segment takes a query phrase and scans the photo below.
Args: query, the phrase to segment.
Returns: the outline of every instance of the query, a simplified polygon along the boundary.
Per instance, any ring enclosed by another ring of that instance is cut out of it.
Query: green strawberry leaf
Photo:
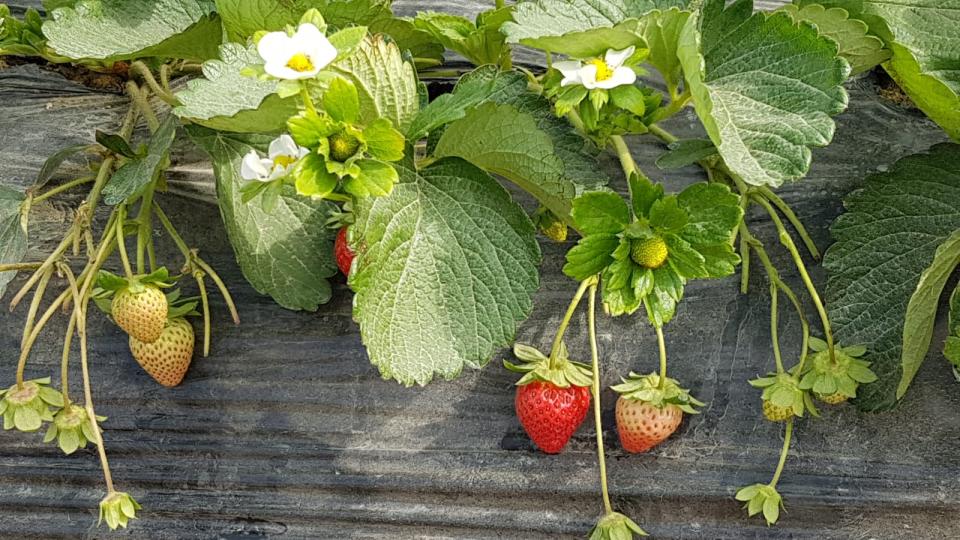
[[[665,170],[680,168],[693,164],[701,160],[717,155],[717,150],[713,142],[708,139],[684,139],[668,144],[668,151],[659,156],[655,162],[658,168]]]
[[[796,21],[807,22],[815,26],[820,35],[828,38],[837,43],[839,49],[838,54],[851,64],[851,76],[870,70],[890,58],[891,52],[885,48],[882,40],[875,36],[869,34],[867,24],[861,20],[851,17],[847,10],[839,7],[827,8],[820,4],[814,3],[801,6],[789,4],[777,10],[787,13]]]
[[[630,211],[622,197],[612,192],[590,192],[584,194],[573,201],[573,209],[572,214],[574,222],[583,235],[588,236],[596,234],[618,234],[624,230],[631,220]]]
[[[412,123],[407,133],[408,138],[416,140],[439,127],[464,117],[469,109],[486,102],[492,101],[498,103],[508,102],[527,92],[527,79],[522,73],[515,71],[501,71],[494,67],[482,67],[463,76],[458,82],[453,92],[441,95],[421,110]]]
[[[502,25],[509,43],[519,43],[547,51],[583,58],[602,54],[608,49],[622,49],[642,43],[643,24],[636,19],[654,10],[686,6],[686,0],[541,0],[534,2],[521,2],[514,8],[513,21]]]
[[[414,20],[415,27],[430,35],[445,47],[458,53],[475,65],[500,64],[509,56],[509,49],[505,43],[505,37],[500,31],[501,25],[510,20],[513,6],[486,11],[478,15],[476,23],[458,15],[435,12],[419,12]]]
[[[247,47],[233,43],[225,43],[220,48],[220,58],[206,61],[202,67],[204,77],[188,81],[186,89],[177,93],[176,97],[181,104],[172,111],[180,117],[213,129],[224,131],[249,132],[279,132],[285,128],[286,119],[297,113],[296,99],[281,99],[276,93],[278,82],[274,80],[263,80],[243,75],[243,70],[249,66],[262,65],[262,60],[253,45]]]
[[[27,251],[27,228],[21,208],[26,196],[21,192],[8,186],[0,185],[0,264],[12,264],[21,262]],[[16,272],[15,271],[0,272],[0,298],[3,295],[9,282],[15,277]]]
[[[396,17],[379,19],[368,24],[370,33],[379,33],[389,35],[404,53],[410,53],[418,67],[425,61],[428,65],[440,64],[443,60],[444,48],[430,33],[416,27],[413,19]]]
[[[179,122],[176,116],[171,114],[166,116],[148,142],[146,155],[129,160],[115,172],[103,189],[103,198],[105,203],[113,205],[131,201],[140,194],[142,190],[162,172],[168,161],[169,152],[174,139]]]
[[[606,183],[607,179],[596,163],[597,148],[575,132],[565,120],[556,117],[548,100],[526,91],[526,77],[519,72],[500,72],[495,67],[487,66],[465,76],[448,99],[439,99],[425,108],[424,113],[415,121],[413,134],[438,127],[439,123],[429,119],[438,118],[451,122],[434,145],[433,153],[436,157],[457,156],[505,177],[531,193],[547,208],[566,223],[570,224],[570,201],[583,191],[594,189]],[[428,119],[421,124],[421,117]]]
[[[415,69],[409,61],[405,60],[401,51],[397,44],[379,35],[365,38],[356,53],[340,61],[332,69],[342,74],[354,84],[359,94],[360,112],[360,123],[366,125],[381,117],[391,120],[398,130],[405,132],[419,109],[419,99]]]
[[[836,242],[825,254],[824,265],[828,272],[826,299],[836,336],[841,342],[866,344],[869,352],[864,356],[880,380],[860,389],[857,403],[863,410],[891,409],[905,391],[930,345],[930,333],[937,304],[947,275],[956,263],[960,247],[960,144],[939,144],[926,153],[902,158],[889,171],[868,177],[864,188],[845,199],[847,210],[831,227]]]
[[[215,0],[217,11],[221,18],[228,37],[231,41],[242,43],[259,31],[275,31],[284,29],[288,25],[297,26],[305,12],[315,8],[321,12],[327,24],[337,28],[352,25],[366,26],[373,22],[388,19],[393,16],[390,9],[390,0],[285,0],[279,2],[275,0]]]
[[[354,316],[360,325],[361,334],[371,360],[385,377],[407,385],[426,384],[436,375],[449,379],[457,376],[465,365],[476,368],[487,363],[496,348],[512,342],[518,322],[526,318],[532,309],[532,296],[538,286],[540,254],[532,222],[504,188],[486,173],[461,159],[443,159],[420,171],[398,168],[401,179],[389,196],[359,200],[355,208],[354,234],[364,239],[365,248],[359,251],[350,283],[356,292]]]
[[[842,86],[849,70],[848,64],[837,56],[837,45],[819,36],[812,26],[795,23],[786,13],[753,13],[752,0],[738,0],[725,9],[723,0],[706,0],[701,16],[689,18],[681,34],[678,52],[698,115],[728,167],[749,184],[774,186],[803,177],[809,168],[812,146],[825,146],[832,138],[835,126],[830,116],[845,110],[848,96]]]
[[[894,54],[884,66],[890,75],[921,109],[954,139],[960,141],[960,32],[956,31],[960,23],[960,0],[913,0],[909,2],[889,0],[863,0],[863,13],[857,15],[870,25],[870,30],[881,37]]]
[[[434,148],[434,155],[439,158],[454,156],[462,158],[488,171],[505,177],[536,197],[541,203],[562,219],[570,214],[570,202],[576,195],[576,185],[565,176],[565,165],[554,150],[553,139],[538,127],[536,118],[510,105],[487,102],[468,113],[464,118],[449,125]]]
[[[221,133],[197,126],[188,126],[187,132],[193,140],[210,154],[217,179],[218,202],[227,233],[244,276],[259,293],[269,295],[280,305],[289,309],[314,311],[331,297],[331,288],[327,279],[337,272],[332,251],[335,232],[324,225],[335,209],[333,205],[296,196],[290,187],[284,188],[272,212],[266,212],[255,202],[248,204],[242,203],[240,190],[245,182],[239,175],[240,161],[251,149],[264,150],[271,140],[270,136]]]
[[[680,60],[677,53],[680,35],[692,13],[675,8],[665,10],[656,10],[649,13],[641,19],[641,33],[649,50],[646,62],[658,70],[663,77],[668,89],[675,91],[683,79]]]
[[[219,19],[214,15],[215,7],[213,0],[80,0],[74,6],[57,9],[43,25],[43,34],[47,37],[48,43],[57,53],[72,59],[91,59],[112,61],[150,57],[176,58],[202,60],[215,57],[222,33]]]
[[[949,333],[944,346],[944,355],[956,368],[960,369],[960,284],[954,290],[950,299],[950,305],[948,327]]]
[[[78,144],[69,146],[61,149],[51,155],[45,160],[38,173],[37,178],[33,186],[34,190],[38,190],[46,185],[53,177],[62,164],[69,158],[79,153],[89,151],[97,147],[87,144]],[[97,129],[96,136],[99,143],[101,131]],[[114,135],[112,137],[120,138]]]

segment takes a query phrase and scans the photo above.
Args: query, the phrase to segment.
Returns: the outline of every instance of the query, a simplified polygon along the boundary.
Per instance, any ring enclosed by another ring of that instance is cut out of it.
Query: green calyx
[[[15,384],[8,389],[0,392],[0,412],[3,416],[4,430],[16,429],[23,432],[33,432],[39,430],[44,421],[50,422],[54,420],[52,407],[57,408],[63,407],[62,395],[48,386],[50,382],[50,378],[43,378],[23,382],[22,388]]]
[[[857,358],[867,352],[863,346],[843,347],[835,346],[832,356],[825,342],[816,338],[811,338],[812,361],[801,376],[799,386],[803,390],[812,390],[820,400],[832,404],[838,404],[856,396],[859,385],[877,381],[877,376],[869,368],[870,362]]]
[[[641,527],[628,517],[618,512],[610,512],[602,517],[597,523],[591,531],[589,537],[590,540],[629,540],[635,536],[647,536],[647,534]]]
[[[56,440],[59,447],[64,453],[69,455],[81,448],[86,448],[88,441],[96,444],[97,438],[85,409],[79,405],[69,404],[54,415],[54,419],[47,430],[43,442],[48,443]],[[97,421],[105,421],[106,417],[97,416]]]
[[[548,357],[532,346],[518,343],[514,345],[514,355],[520,361],[516,364],[504,360],[504,367],[509,370],[524,375],[515,385],[522,386],[537,381],[548,382],[560,388],[566,388],[572,386],[586,387],[592,385],[592,371],[589,365],[573,361],[569,359],[566,346],[562,342],[555,358]]]
[[[661,327],[673,318],[677,304],[682,298],[686,282],[691,279],[724,277],[733,273],[740,259],[729,243],[733,232],[739,225],[743,214],[738,198],[725,186],[714,183],[702,183],[691,185],[678,194],[665,194],[663,187],[636,173],[629,178],[631,198],[629,202],[612,192],[588,192],[574,200],[572,214],[575,225],[584,237],[568,253],[564,273],[580,282],[591,275],[601,274],[604,307],[612,315],[630,314],[646,303],[651,324]]]
[[[100,511],[98,525],[106,520],[109,529],[114,530],[120,527],[126,528],[129,520],[136,518],[136,513],[141,507],[132,496],[124,492],[113,492],[106,497],[100,502],[99,507]]]
[[[630,372],[627,378],[622,378],[622,383],[610,388],[626,399],[649,403],[658,408],[662,408],[668,405],[675,405],[685,412],[691,414],[699,414],[695,407],[702,407],[704,403],[691,396],[689,390],[682,388],[676,380],[668,377],[664,381],[661,388],[660,381],[660,374],[652,373],[645,375]]]
[[[765,404],[764,412],[768,419],[775,421],[784,421],[790,416],[802,417],[807,410],[814,416],[820,416],[808,391],[801,389],[799,383],[795,377],[788,373],[773,374],[748,381],[751,386],[763,389],[762,399]],[[778,412],[786,411],[782,418]]]
[[[326,112],[307,111],[288,120],[288,130],[296,143],[311,151],[295,165],[292,175],[297,191],[300,195],[321,198],[330,198],[336,192],[341,191],[356,197],[381,196],[388,195],[399,178],[399,174],[390,163],[402,159],[405,152],[406,141],[403,135],[395,129],[391,121],[385,118],[379,118],[365,125],[357,124],[354,116],[338,109],[335,103],[330,103]]]
[[[632,240],[631,245],[630,256],[633,261],[642,267],[652,269],[660,268],[667,261],[668,253],[668,248],[666,243],[660,236],[654,236],[646,239]]]
[[[758,483],[741,488],[735,495],[736,500],[744,502],[749,516],[753,516],[762,512],[768,525],[772,525],[776,523],[779,517],[781,509],[784,509],[782,497],[772,485]]]

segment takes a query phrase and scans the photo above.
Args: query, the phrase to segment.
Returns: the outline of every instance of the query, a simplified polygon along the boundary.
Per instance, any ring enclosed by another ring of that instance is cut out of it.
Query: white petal
[[[559,61],[552,64],[553,68],[554,68],[561,72],[565,77],[569,77],[575,74],[579,70],[582,65],[580,61],[571,60],[569,61]]]
[[[252,150],[242,158],[240,171],[241,177],[246,180],[260,180],[269,175],[272,165],[272,161],[261,159],[259,155],[255,150]]]
[[[337,57],[338,53],[337,49],[333,46],[325,36],[320,35],[318,39],[304,50],[314,65],[317,71],[327,66]]]
[[[597,66],[593,64],[588,64],[579,69],[579,77],[584,87],[588,89],[592,89],[600,87],[597,81]]]
[[[310,48],[321,39],[327,41],[324,35],[313,23],[304,23],[299,25],[298,29],[290,39],[297,51],[305,51]]]
[[[615,69],[623,65],[623,64],[628,58],[634,54],[635,50],[634,45],[619,51],[611,49],[607,51],[604,58],[605,62],[611,69]]]
[[[276,32],[271,32],[262,37],[257,45],[258,52],[264,60],[266,64],[275,63],[279,63],[285,65],[291,56],[296,53],[290,38],[285,32],[280,31]]]
[[[273,161],[279,156],[295,156],[298,154],[299,148],[290,135],[286,134],[282,134],[271,142],[269,149],[269,156]]]
[[[263,66],[266,73],[276,78],[294,80],[314,77],[319,70],[319,69],[303,72],[295,71],[286,65],[290,58],[286,58],[281,61],[272,62],[268,62]]]
[[[625,67],[619,67],[614,70],[613,76],[606,80],[596,82],[596,88],[611,89],[618,86],[629,85],[633,84],[637,77],[635,72],[631,68]]]
[[[304,147],[298,147],[298,151],[296,155],[298,159],[303,157],[310,153],[310,150]]]
[[[295,164],[290,164],[292,165],[274,167],[269,176],[268,180],[274,180],[281,177],[285,176],[291,172]]]

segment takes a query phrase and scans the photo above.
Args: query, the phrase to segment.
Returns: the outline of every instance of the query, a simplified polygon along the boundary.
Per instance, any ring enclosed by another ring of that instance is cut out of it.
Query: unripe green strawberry
[[[817,393],[816,396],[819,400],[827,404],[833,405],[837,405],[846,402],[849,398],[849,397],[837,391],[836,393],[825,395]]]
[[[159,288],[150,284],[137,284],[137,287],[130,287],[120,290],[114,295],[111,305],[111,313],[116,324],[133,338],[145,343],[151,343],[157,340],[163,331],[167,321],[168,307],[167,298]]]
[[[784,407],[776,405],[772,401],[764,399],[762,403],[762,408],[764,416],[769,420],[775,422],[782,422],[787,420],[794,416],[794,412],[792,407]]]
[[[168,322],[158,339],[151,343],[144,343],[131,336],[129,340],[129,347],[136,361],[150,376],[163,386],[172,387],[177,385],[181,382],[187,371],[191,362],[195,339],[193,327],[183,318],[176,318]]]
[[[659,268],[666,262],[668,255],[668,249],[664,240],[659,237],[654,237],[645,239],[633,241],[631,247],[631,259],[642,267],[653,269]]]

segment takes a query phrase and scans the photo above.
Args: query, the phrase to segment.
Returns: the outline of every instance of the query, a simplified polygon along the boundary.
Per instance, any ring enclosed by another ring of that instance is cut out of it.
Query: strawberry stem
[[[126,85],[127,92],[133,103],[146,120],[149,129],[151,133],[155,132],[159,126],[159,122],[154,111],[147,98],[148,92],[145,86],[141,88],[135,81],[128,81]],[[121,135],[126,139],[128,136]]]
[[[579,304],[585,292],[590,286],[595,284],[596,278],[591,277],[582,282],[568,307],[564,316],[557,330],[551,349],[549,360],[549,369],[559,369],[561,366],[558,358],[563,340],[563,337],[575,311]]]
[[[92,176],[85,176],[59,185],[37,196],[33,197],[32,204],[35,204],[79,185],[93,182],[96,177],[91,175]]]
[[[53,273],[54,268],[52,267],[45,270],[41,276],[29,308],[25,323],[21,340],[21,351],[25,346],[33,328],[39,308],[48,285]],[[23,381],[23,370],[18,368],[18,375],[17,379],[18,389],[22,389]]]
[[[145,274],[145,252],[149,252],[150,266],[152,271],[155,266],[155,259],[152,248],[152,217],[151,212],[153,205],[152,203],[156,185],[156,178],[154,178],[146,189],[141,199],[140,208],[138,215],[136,219],[138,224],[137,235],[137,248],[136,257],[138,274]]]
[[[316,114],[316,109],[311,96],[307,87],[307,83],[302,83],[301,86],[300,93],[305,109],[306,113],[312,113]]]
[[[592,282],[589,286],[590,293],[588,301],[588,328],[590,341],[593,381],[591,388],[594,404],[594,416],[601,486],[604,508],[607,516],[613,512],[608,490],[601,413],[600,388],[599,360],[596,333],[595,312],[595,306],[597,283],[597,278],[590,278],[583,283]]]
[[[172,106],[180,104],[175,97],[158,83],[149,68],[142,61],[138,60],[131,63],[130,70],[140,76],[146,83],[153,92],[158,97],[166,103]],[[161,68],[168,66],[165,63]],[[163,74],[162,68],[160,73]]]
[[[766,209],[778,230],[780,242],[790,253],[820,317],[830,356],[832,362],[836,364],[834,341],[830,321],[820,297],[807,271],[800,253],[777,213],[770,203],[764,197],[754,195],[753,199]]]
[[[784,215],[794,228],[812,257],[816,260],[820,259],[821,255],[816,245],[813,241],[805,227],[793,210],[786,202],[768,187],[761,186],[756,188],[760,194],[775,206]]]
[[[74,332],[76,328],[77,315],[75,309],[69,319],[66,333],[64,339],[63,349],[61,363],[61,391],[65,407],[69,406],[71,402],[69,395],[69,367],[70,351]]]
[[[193,275],[197,282],[201,298],[203,321],[203,357],[207,358],[209,354],[210,336],[210,315],[208,297],[204,280],[204,275],[202,271],[196,270]]]
[[[779,459],[778,465],[772,479],[768,485],[773,488],[775,488],[782,474],[789,451],[794,423],[793,418],[789,418],[786,423],[784,439],[782,448]]]
[[[89,273],[84,281],[83,290],[79,291],[77,282],[69,268],[65,268],[65,273],[70,285],[70,290],[74,299],[74,313],[77,323],[77,331],[80,342],[81,367],[85,399],[85,408],[92,430],[96,437],[95,441],[100,459],[108,494],[115,492],[111,473],[100,429],[97,423],[92,397],[87,354],[86,309],[91,290],[91,285],[94,280],[95,271]],[[102,263],[105,257],[98,257],[94,264],[97,270]],[[104,255],[104,249],[99,254]]]
[[[126,249],[124,228],[126,220],[126,206],[122,204],[117,207],[118,215],[116,237],[117,245],[120,256],[126,277],[131,283],[134,279],[134,275]]]
[[[777,373],[781,375],[785,371],[783,366],[778,334],[778,302],[779,290],[777,284],[771,280],[770,286],[771,304],[771,312],[770,316],[771,322],[770,332]]]

